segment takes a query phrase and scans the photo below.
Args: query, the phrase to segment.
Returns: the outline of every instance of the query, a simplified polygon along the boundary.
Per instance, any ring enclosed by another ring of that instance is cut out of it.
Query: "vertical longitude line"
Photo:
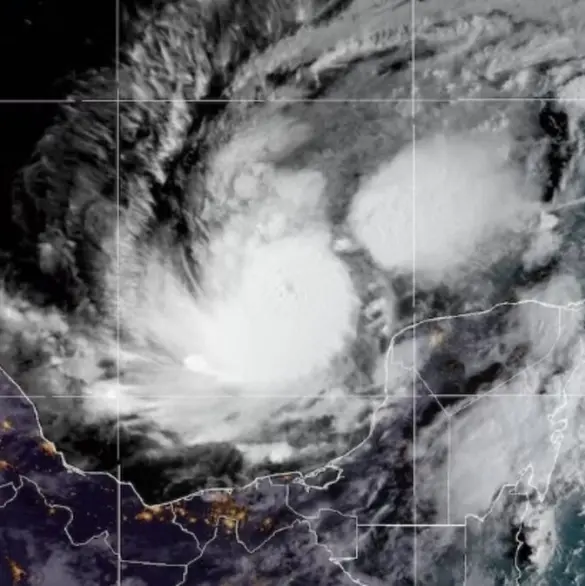
[[[468,572],[467,569],[467,565],[468,539],[467,520],[467,516],[465,517],[464,538],[464,575],[463,586],[467,586],[467,576]]]
[[[452,435],[452,428],[451,423],[452,419],[450,417],[447,421],[448,426],[447,431],[448,433],[447,438],[448,442],[447,461],[447,524],[451,524],[451,497],[450,493],[451,489],[451,457]]]
[[[120,390],[121,386],[120,377],[120,270],[121,263],[120,258],[120,59],[120,0],[115,0],[115,52],[116,118],[116,419],[116,457],[117,491],[116,505],[117,509],[117,585],[121,586],[122,582],[121,547],[122,539],[121,532],[122,528],[121,501],[121,486],[122,479],[120,437]]]
[[[415,184],[416,178],[416,150],[415,146],[416,136],[415,118],[416,112],[416,55],[415,50],[416,32],[416,0],[411,0],[411,99],[412,163],[412,291],[412,322],[413,326],[412,359],[413,370],[412,391],[412,479],[412,492],[413,502],[412,506],[413,540],[413,574],[414,586],[418,583],[417,574],[418,567],[417,560],[417,501],[416,478],[416,437],[417,433],[416,410],[416,385],[417,361],[415,314],[416,296],[416,192]]]

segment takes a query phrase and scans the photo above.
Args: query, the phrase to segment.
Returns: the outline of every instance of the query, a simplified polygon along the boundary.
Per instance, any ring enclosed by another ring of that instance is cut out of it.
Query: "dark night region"
[[[0,135],[4,143],[0,173],[0,262],[3,249],[7,250],[17,234],[9,222],[11,212],[10,198],[11,184],[15,173],[29,158],[34,146],[58,112],[59,105],[51,103],[38,103],[49,100],[65,100],[79,80],[88,78],[88,72],[114,66],[116,58],[116,0],[106,0],[98,2],[77,2],[73,0],[9,0],[0,4],[0,68],[2,72],[0,83]],[[94,97],[103,99],[115,98],[115,91],[110,90]]]
[[[115,0],[82,3],[71,0],[21,0],[4,2],[0,8],[0,53],[3,72],[0,99],[41,100],[56,100],[63,99],[73,80],[91,70],[114,65],[116,57],[116,31],[117,21]]]
[[[109,585],[115,582],[116,568],[116,558],[112,551],[98,542],[87,543],[81,548],[73,546],[67,538],[64,530],[70,515],[64,510],[49,506],[33,482],[25,479],[16,497],[7,505],[0,508],[0,548],[2,552],[0,559],[0,584],[13,585],[55,584],[64,583],[67,577],[83,580],[84,584],[94,586]]]
[[[138,500],[134,491],[125,484],[122,488],[122,501],[123,517],[121,537],[121,550],[123,559],[139,562],[168,564],[172,565],[187,564],[200,554],[199,539],[204,543],[208,540],[199,531],[200,526],[207,527],[203,522],[203,518],[197,510],[197,522],[189,522],[193,517],[190,513],[187,517],[185,530],[179,522],[173,522],[177,515],[172,506],[168,505],[147,510]],[[117,535],[111,535],[110,540],[113,546],[117,541]]]
[[[7,551],[13,552],[18,568],[30,568],[33,563],[25,546],[34,534],[35,545],[40,530],[46,532],[46,551],[41,555],[35,555],[35,563],[43,565],[50,554],[49,547],[60,547],[70,558],[71,571],[77,576],[81,570],[75,567],[100,544],[104,567],[100,574],[95,576],[96,585],[109,585],[118,545],[117,479],[106,473],[84,473],[68,466],[56,451],[54,445],[43,437],[32,404],[7,380],[0,387],[0,542],[5,541]],[[146,507],[129,484],[121,484],[121,542],[124,577],[146,577],[146,584],[158,584],[155,577],[172,580],[183,571],[180,566],[194,565],[189,571],[191,583],[195,584],[192,577],[210,571],[208,578],[214,575],[213,564],[207,554],[199,561],[208,544],[234,550],[232,572],[246,554],[271,541],[276,534],[295,526],[299,518],[291,510],[283,517],[282,508],[285,497],[284,485],[273,485],[267,479],[261,487],[252,485],[231,495],[221,491],[212,491],[160,506]],[[15,566],[0,563],[0,574],[13,571]],[[221,574],[228,577],[231,571],[223,564]],[[145,567],[154,568],[150,575]]]
[[[158,586],[165,584],[175,585],[180,583],[186,573],[186,569],[181,567],[144,565],[127,563],[123,562],[121,571],[122,579],[130,584],[137,583],[146,586]]]
[[[94,540],[104,539],[107,531],[111,548],[115,551],[117,544],[117,481],[109,475],[97,473],[85,474],[68,467],[56,452],[54,445],[43,438],[32,406],[15,387],[5,382],[0,387],[0,484],[2,488],[0,495],[6,504],[0,508],[0,540],[9,538],[16,527],[24,534],[28,531],[37,539],[40,530],[46,531],[50,541],[56,541],[74,557],[79,548],[91,547]],[[145,509],[135,492],[127,485],[122,485],[122,544],[131,543],[143,544],[146,549],[132,547],[125,555],[129,560],[149,562],[187,563],[199,554],[196,536],[185,533],[167,517],[163,522],[138,522],[135,517]],[[109,584],[107,571],[96,584]],[[15,540],[8,548],[18,553],[18,544]],[[161,552],[174,557],[157,560],[157,551],[160,558]],[[185,554],[180,556],[180,539],[185,545]],[[153,553],[153,559],[147,559],[146,552]]]

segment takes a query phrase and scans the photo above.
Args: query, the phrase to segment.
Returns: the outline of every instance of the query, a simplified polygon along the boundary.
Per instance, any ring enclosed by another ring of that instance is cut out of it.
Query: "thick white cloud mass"
[[[273,174],[268,166],[261,166],[258,173],[240,174],[236,186],[250,202],[245,214],[237,212],[211,238],[198,296],[191,293],[166,264],[154,260],[149,264],[141,299],[122,313],[126,326],[135,336],[138,343],[128,345],[122,355],[122,386],[116,394],[113,381],[93,385],[90,395],[95,416],[120,409],[122,413],[142,413],[180,434],[186,442],[233,441],[243,448],[250,444],[249,456],[256,459],[290,450],[286,445],[259,438],[259,432],[285,404],[290,413],[302,408],[298,395],[314,396],[336,384],[338,360],[346,354],[355,338],[360,301],[348,268],[332,249],[332,238],[328,226],[319,219],[319,195],[325,186],[321,174],[311,171]]]
[[[242,278],[225,299],[213,304],[203,337],[204,354],[217,372],[241,387],[259,391],[264,391],[294,383],[320,371],[343,349],[352,330],[352,324],[357,304],[350,277],[345,267],[329,250],[327,233],[310,233],[293,236],[258,247],[244,262],[241,272]]]
[[[536,211],[538,192],[510,168],[506,161],[508,147],[502,137],[477,135],[472,137],[440,136],[410,144],[363,182],[355,197],[349,218],[349,223],[357,240],[369,251],[377,263],[386,269],[399,272],[411,272],[414,266],[425,278],[437,281],[445,279],[465,262],[506,250],[509,245],[508,240],[497,242],[498,235],[522,230]]]

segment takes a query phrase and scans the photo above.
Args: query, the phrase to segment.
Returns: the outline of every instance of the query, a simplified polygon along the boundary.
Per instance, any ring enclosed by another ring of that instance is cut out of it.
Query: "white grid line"
[[[516,393],[504,393],[494,394],[487,391],[481,394],[437,395],[434,397],[438,399],[445,398],[473,398],[477,399],[488,398],[522,397],[535,399],[552,397],[555,395],[550,394]],[[390,397],[384,394],[381,393],[373,395],[364,395],[362,399],[387,399],[386,403],[391,405],[408,401],[412,401],[412,396],[402,396]],[[68,395],[60,395],[56,394],[48,395],[38,395],[26,394],[27,398],[36,400],[41,399],[78,399],[82,396],[78,394]],[[216,398],[220,397],[233,398],[233,395],[216,393],[214,394],[197,394],[197,398]],[[165,394],[160,396],[160,398],[187,399],[193,399],[193,395],[184,394],[180,395]],[[320,398],[322,395],[286,395],[292,399],[304,398],[311,399]],[[246,397],[253,398],[265,398],[274,397],[274,394],[250,394]],[[575,398],[585,398],[585,392],[583,393],[564,393],[563,396]],[[157,395],[136,393],[132,396],[136,398],[157,398]],[[22,397],[15,395],[0,395],[0,399],[4,399],[22,400]],[[432,397],[432,395],[421,393],[415,396],[419,399]],[[352,396],[359,398],[359,392]]]
[[[464,539],[463,537],[464,545],[464,569],[463,567],[464,575],[464,579],[463,586],[467,586],[467,576],[468,572],[467,561],[468,535],[468,532],[467,523],[464,528]]]
[[[529,97],[470,97],[463,96],[459,97],[429,98],[420,97],[398,98],[364,98],[360,99],[352,98],[343,99],[325,98],[312,99],[308,98],[302,99],[193,99],[135,99],[113,98],[93,99],[89,98],[77,99],[0,99],[0,105],[7,104],[39,105],[48,104],[58,105],[63,104],[116,104],[189,103],[214,104],[223,103],[227,104],[234,103],[256,103],[260,104],[275,103],[338,103],[342,104],[353,103],[429,103],[434,104],[476,102],[481,103],[488,102],[548,102],[555,103],[560,102],[558,98],[539,97],[535,96]],[[562,103],[580,103],[585,102],[585,98],[563,98]]]
[[[415,528],[413,529],[422,528],[458,528],[467,527],[466,523],[445,523],[427,524],[423,523],[411,524],[400,524],[368,523],[358,523],[356,527],[373,527],[396,528]]]
[[[448,417],[447,422],[447,524],[451,524],[451,495],[450,486],[451,480],[452,450],[451,452],[452,444],[452,419]]]
[[[116,47],[115,60],[116,106],[116,234],[116,320],[116,377],[117,381],[116,406],[117,423],[116,428],[116,460],[117,488],[116,494],[117,498],[117,515],[116,519],[117,529],[117,586],[122,586],[122,528],[121,499],[122,476],[121,453],[121,417],[120,394],[119,390],[121,385],[121,355],[120,334],[121,330],[120,315],[120,270],[121,266],[120,249],[120,227],[121,223],[120,198],[121,179],[120,174],[120,52],[120,8],[120,0],[115,0],[115,8],[116,12],[115,19],[115,43]]]
[[[411,0],[411,97],[412,165],[412,322],[413,332],[416,332],[415,310],[416,306],[416,127],[415,120],[417,107],[416,94],[416,0]],[[418,377],[416,335],[413,336],[412,351],[413,376],[412,381],[412,494],[413,501],[412,510],[412,525],[417,526],[416,451],[416,435],[417,431],[416,412],[417,400],[416,391],[417,375]],[[413,531],[413,580],[415,586],[418,581],[418,573],[417,550],[418,545],[417,532]]]

